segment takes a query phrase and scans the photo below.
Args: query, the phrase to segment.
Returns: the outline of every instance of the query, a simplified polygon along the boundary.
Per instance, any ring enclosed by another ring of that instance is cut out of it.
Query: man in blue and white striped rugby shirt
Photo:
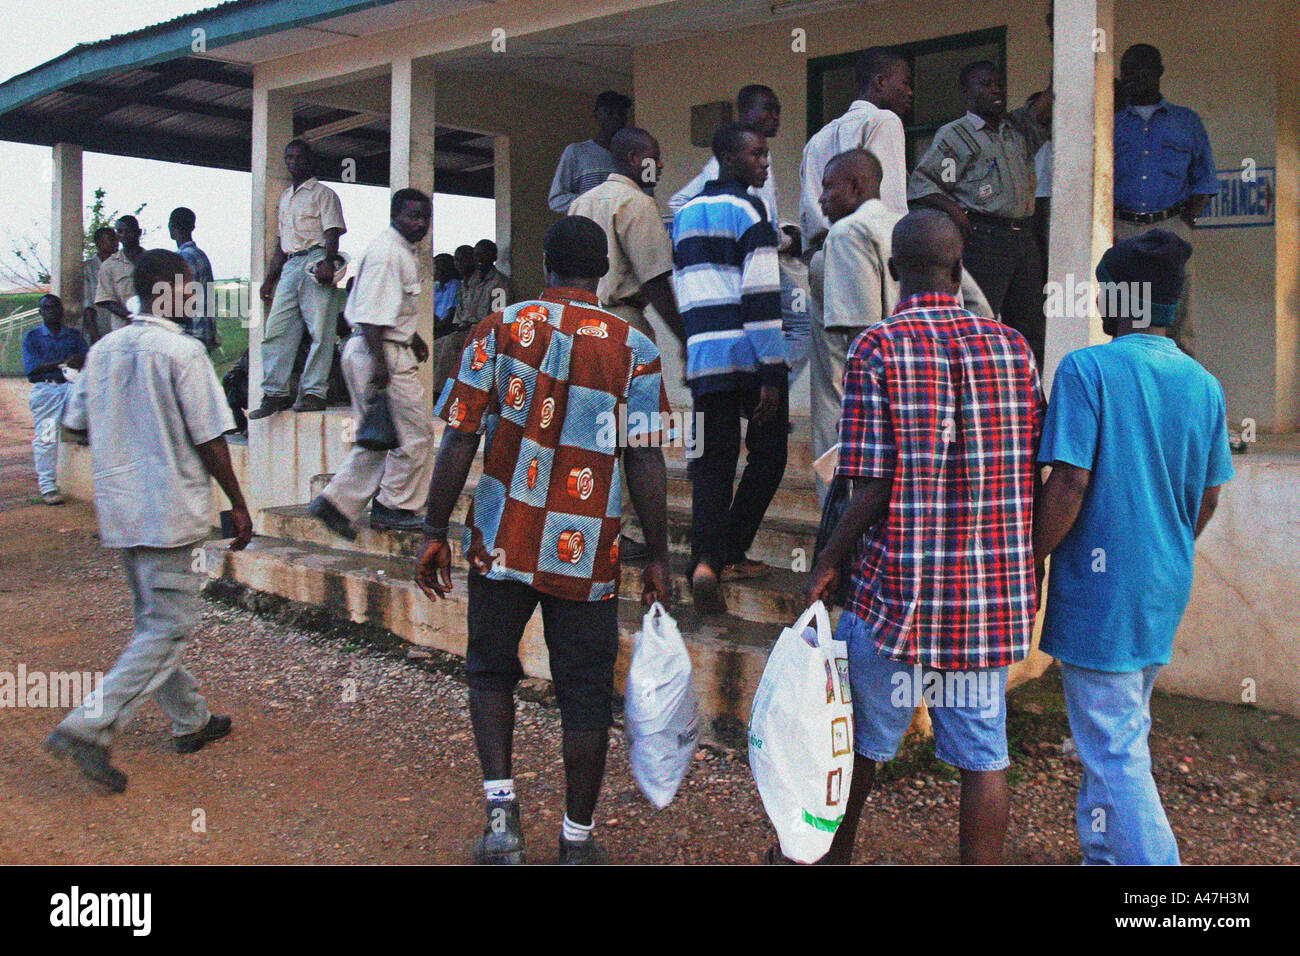
[[[706,184],[702,192],[679,210],[673,220],[674,287],[687,339],[687,380],[692,392],[701,455],[690,464],[693,496],[691,583],[699,611],[723,611],[718,582],[733,577],[756,577],[767,571],[761,562],[747,560],[746,555],[785,470],[788,435],[788,382],[782,330],[777,238],[762,202],[747,191],[766,182],[769,162],[765,136],[755,127],[731,122],[718,129],[711,146],[719,164],[719,178]],[[744,441],[749,455],[739,487],[733,488],[740,447],[740,418],[750,420]]]

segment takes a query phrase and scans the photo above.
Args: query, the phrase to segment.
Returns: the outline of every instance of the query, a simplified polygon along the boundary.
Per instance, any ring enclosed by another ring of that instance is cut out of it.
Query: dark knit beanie
[[[1173,323],[1177,305],[1185,280],[1185,265],[1192,253],[1191,245],[1173,233],[1162,229],[1154,229],[1116,243],[1102,257],[1096,269],[1096,277],[1100,283],[1128,286],[1132,294],[1140,295],[1141,299],[1133,305],[1134,314],[1141,315],[1149,308],[1151,325],[1168,327]]]

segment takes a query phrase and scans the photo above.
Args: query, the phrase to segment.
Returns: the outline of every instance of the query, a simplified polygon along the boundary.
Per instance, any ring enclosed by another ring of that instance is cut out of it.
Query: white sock
[[[565,840],[571,842],[585,842],[590,839],[594,828],[594,822],[584,825],[575,823],[565,814],[562,824],[562,835]]]
[[[484,795],[486,800],[492,802],[508,801],[512,803],[516,799],[514,783],[513,779],[501,779],[499,780],[485,780],[483,784]]]

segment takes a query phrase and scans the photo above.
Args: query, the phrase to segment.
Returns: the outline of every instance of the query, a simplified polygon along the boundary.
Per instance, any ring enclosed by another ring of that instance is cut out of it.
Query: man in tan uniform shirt
[[[355,538],[354,526],[372,497],[371,528],[419,529],[433,462],[433,412],[419,379],[418,364],[429,358],[428,344],[418,335],[419,244],[428,232],[432,215],[429,197],[415,189],[399,189],[393,196],[390,209],[391,225],[370,244],[359,263],[346,311],[354,330],[344,348],[340,362],[352,401],[353,419],[358,428],[376,391],[386,389],[390,413],[400,441],[400,447],[386,453],[354,445],[334,477],[308,509],[330,529],[347,538]]]
[[[332,284],[337,263],[339,238],[346,230],[338,195],[312,175],[313,151],[305,141],[293,140],[285,147],[284,160],[293,183],[281,194],[278,210],[279,235],[259,296],[268,307],[261,346],[263,373],[261,406],[248,414],[250,420],[262,419],[292,406],[298,412],[324,411],[334,353],[337,312]],[[303,333],[307,332],[312,340],[299,383],[297,403],[289,392],[289,382]]]
[[[609,144],[615,159],[615,169],[604,182],[578,197],[570,206],[568,215],[580,215],[595,221],[605,232],[609,248],[610,269],[600,280],[597,291],[602,307],[616,314],[654,341],[657,337],[643,310],[651,304],[677,338],[684,342],[685,338],[671,282],[673,265],[672,246],[657,203],[640,185],[645,182],[652,188],[662,172],[659,143],[644,129],[627,127],[617,132]]]

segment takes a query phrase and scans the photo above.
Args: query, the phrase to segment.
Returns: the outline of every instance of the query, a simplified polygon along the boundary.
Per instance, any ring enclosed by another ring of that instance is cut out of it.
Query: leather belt
[[[1161,222],[1181,215],[1184,209],[1184,203],[1179,203],[1164,210],[1152,212],[1143,212],[1115,209],[1115,217],[1123,221],[1138,224],[1149,224]]]
[[[1031,229],[1033,222],[1033,217],[1017,218],[996,216],[967,210],[968,220],[974,224],[980,224],[995,228],[1018,232]]]

